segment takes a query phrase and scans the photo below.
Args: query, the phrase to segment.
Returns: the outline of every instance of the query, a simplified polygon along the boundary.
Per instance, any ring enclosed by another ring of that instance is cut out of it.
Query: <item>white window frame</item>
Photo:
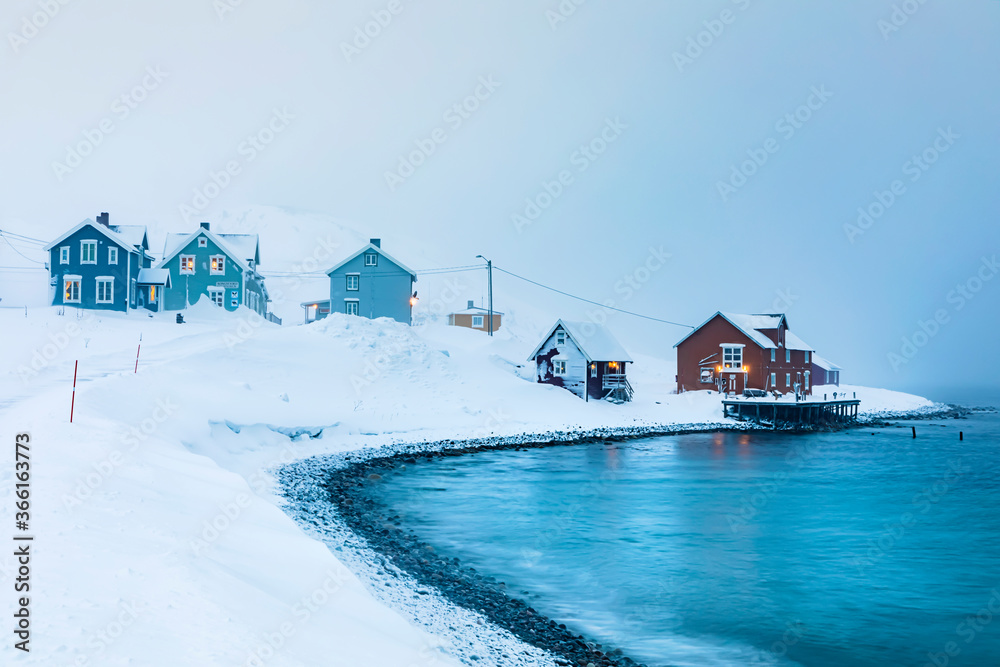
[[[556,332],[556,345],[566,345],[566,333],[563,329]]]
[[[137,280],[133,277],[130,282],[130,286],[129,303],[131,304],[135,304],[137,284]]]
[[[81,303],[82,293],[82,276],[76,275],[67,275],[63,277],[63,289],[62,293],[63,299],[63,303]],[[77,283],[76,298],[74,299],[66,299],[67,285],[69,283]]]
[[[772,389],[776,388],[777,384],[777,376],[775,372],[770,373],[770,385]]]
[[[378,266],[378,253],[371,252],[365,253],[364,262],[365,267],[374,267]]]
[[[108,265],[118,265],[118,248],[111,245],[108,249]]]
[[[788,347],[785,351],[786,353],[786,363],[791,363],[791,351]]]
[[[567,360],[553,360],[553,372],[554,376],[558,376],[563,377],[567,375]]]
[[[790,372],[786,372],[785,383],[785,387],[787,388],[791,387],[791,374]]]
[[[210,275],[225,275],[226,271],[226,257],[224,254],[210,255]],[[220,265],[222,269],[216,268],[216,264]]]
[[[70,246],[60,246],[60,264],[70,264]]]
[[[714,384],[715,380],[715,375],[713,367],[703,367],[700,369],[699,380],[700,383],[710,384]]]
[[[81,240],[81,257],[80,264],[97,264],[97,254],[98,242],[95,240]],[[84,250],[86,248],[92,248],[93,250],[92,254],[93,260],[87,260],[86,258],[89,253]]]
[[[194,275],[196,271],[195,255],[182,255],[179,256],[179,271],[180,275]],[[185,268],[185,263],[190,263],[190,268]]]
[[[808,364],[809,362],[810,364],[810,352],[808,351],[804,351],[804,363]]]
[[[225,289],[217,287],[208,287],[207,292],[211,300],[217,307],[224,307]]]
[[[203,236],[200,236],[198,240],[198,247],[201,248],[207,248],[207,238]]]
[[[743,344],[721,344],[722,352],[722,362],[724,371],[742,371],[743,367]],[[727,362],[727,354],[731,358]]]
[[[811,373],[810,371],[804,371],[804,390],[808,391],[810,389]]]
[[[114,277],[110,276],[100,276],[95,279],[95,299],[97,304],[114,304]],[[109,298],[101,298],[101,284],[109,284]]]
[[[590,377],[593,378],[597,378],[598,376],[598,367],[596,363],[592,363],[590,366]]]
[[[360,301],[357,299],[345,299],[345,314],[349,315],[360,316]]]
[[[346,291],[359,291],[360,287],[360,274],[355,273],[346,274]]]
[[[484,328],[485,324],[484,316],[480,315],[472,315],[472,328]]]
[[[770,351],[770,359],[771,363],[776,362],[776,348],[771,348]]]

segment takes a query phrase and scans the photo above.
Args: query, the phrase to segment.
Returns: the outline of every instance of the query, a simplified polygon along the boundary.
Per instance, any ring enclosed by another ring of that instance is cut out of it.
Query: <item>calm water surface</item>
[[[926,665],[1000,665],[1000,418],[995,413],[958,421],[916,422],[919,438],[912,440],[909,426],[806,436],[761,433],[687,435],[622,443],[483,453],[418,465],[385,478],[384,497],[406,524],[439,550],[507,583],[509,590],[559,622],[652,665]]]

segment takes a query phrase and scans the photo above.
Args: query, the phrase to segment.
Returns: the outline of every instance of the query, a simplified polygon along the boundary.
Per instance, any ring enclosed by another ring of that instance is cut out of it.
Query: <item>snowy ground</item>
[[[243,310],[233,316],[202,303],[186,313],[187,324],[175,325],[172,315],[98,315],[46,308],[0,311],[0,417],[6,442],[24,430],[32,435],[32,651],[18,665],[344,665],[391,666],[455,664],[445,638],[428,634],[382,603],[318,541],[307,535],[279,509],[269,468],[305,457],[380,444],[591,428],[720,421],[719,396],[704,392],[674,395],[672,363],[641,356],[629,371],[637,396],[632,404],[585,403],[562,389],[531,383],[521,363],[537,341],[502,331],[493,340],[477,332],[435,324],[415,327],[337,315],[308,326],[274,326]],[[857,392],[866,413],[930,408],[927,400],[890,391],[842,387]],[[1,524],[13,533],[13,446],[0,462]],[[10,548],[0,555],[0,585],[4,614],[13,614],[12,577],[17,577]],[[74,423],[68,423],[74,363],[80,360]],[[7,640],[0,649],[0,663],[13,664],[15,651]],[[142,340],[138,374],[133,372],[140,335]]]

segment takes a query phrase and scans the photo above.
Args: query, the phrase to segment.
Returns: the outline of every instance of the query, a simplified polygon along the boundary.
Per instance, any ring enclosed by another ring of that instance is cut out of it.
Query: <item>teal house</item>
[[[330,299],[302,303],[306,323],[324,318],[333,312],[355,315],[371,319],[387,317],[406,324],[411,324],[413,306],[417,300],[413,286],[417,279],[416,273],[384,251],[380,239],[371,239],[368,244],[327,271],[330,281]]]
[[[166,310],[182,310],[204,297],[219,307],[233,311],[243,304],[263,317],[267,316],[268,295],[263,278],[257,269],[260,260],[258,235],[252,234],[218,234],[211,232],[209,223],[203,221],[197,230],[190,234],[167,234],[163,257],[156,268],[169,274],[169,285],[163,289],[162,308]]]
[[[148,254],[149,246],[146,227],[141,225],[110,225],[108,212],[102,212],[95,220],[87,218],[43,248],[49,255],[50,291],[53,305],[65,305],[87,309],[126,312],[136,309],[156,309],[162,289],[169,286],[171,278],[150,268],[153,258]]]

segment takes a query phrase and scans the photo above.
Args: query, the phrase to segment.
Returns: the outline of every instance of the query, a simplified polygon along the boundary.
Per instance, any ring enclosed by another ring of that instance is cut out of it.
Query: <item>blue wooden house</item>
[[[96,220],[86,219],[44,247],[49,254],[50,287],[53,305],[67,305],[81,308],[127,312],[132,309],[147,307],[147,301],[139,295],[152,290],[154,301],[165,283],[144,283],[142,279],[157,280],[163,277],[145,273],[152,264],[146,227],[138,225],[110,225],[108,212],[102,212]]]
[[[197,230],[188,234],[172,233],[167,235],[162,259],[156,267],[160,272],[158,277],[169,276],[169,284],[162,289],[164,310],[181,310],[205,297],[217,306],[233,312],[242,304],[266,318],[269,298],[263,277],[257,270],[260,260],[258,235],[254,234],[218,234],[211,232],[209,222],[202,222]]]
[[[327,271],[330,281],[330,298],[303,303],[306,322],[322,319],[334,312],[356,315],[372,319],[386,317],[410,325],[412,321],[412,308],[417,298],[413,286],[417,279],[416,273],[381,249],[381,239],[371,239],[368,244]]]

